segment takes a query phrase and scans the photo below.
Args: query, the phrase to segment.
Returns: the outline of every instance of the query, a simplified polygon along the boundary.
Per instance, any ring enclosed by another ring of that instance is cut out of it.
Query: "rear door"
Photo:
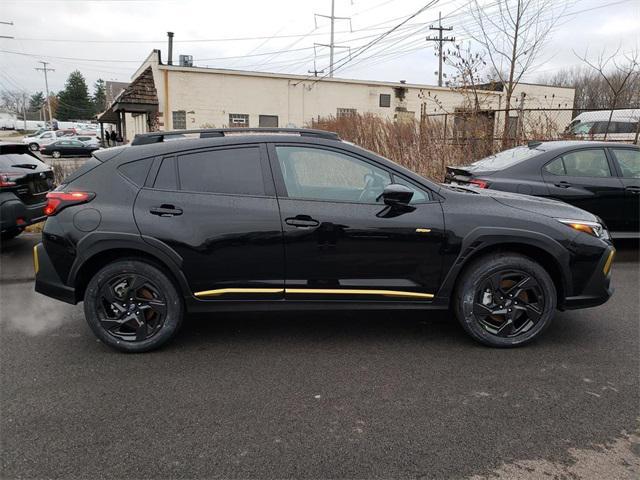
[[[429,301],[439,287],[441,268],[440,252],[444,227],[442,207],[434,194],[397,175],[372,160],[341,149],[325,146],[282,143],[270,146],[269,150],[277,186],[285,241],[286,261],[286,298],[296,300],[407,301]],[[390,209],[377,198],[389,183],[402,183],[415,190],[411,207]]]
[[[257,144],[245,145],[186,152],[156,160],[145,186],[137,197],[134,211],[136,220],[142,234],[160,240],[180,255],[183,260],[182,269],[195,296],[203,300],[254,300],[277,299],[283,297],[284,275],[284,254],[277,200],[264,146]]]
[[[623,211],[624,217],[623,222],[623,230],[635,232],[640,231],[640,149],[632,147],[619,147],[608,148],[613,158],[625,190],[625,206]]]
[[[617,175],[613,163],[609,161],[605,148],[585,148],[577,150],[573,150],[553,159],[542,168],[543,178],[549,189],[549,196],[566,202],[588,211],[602,218],[610,229],[619,230],[624,225],[624,216],[625,196],[623,184]]]

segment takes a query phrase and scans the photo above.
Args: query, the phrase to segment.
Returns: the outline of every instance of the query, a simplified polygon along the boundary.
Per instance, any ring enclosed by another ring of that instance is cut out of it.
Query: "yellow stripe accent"
[[[295,294],[335,294],[358,295],[376,295],[400,297],[433,299],[434,295],[433,294],[413,292],[404,291],[388,290],[358,289],[293,289],[287,288],[284,292]]]
[[[289,288],[285,289],[279,288],[225,288],[196,292],[193,294],[197,297],[205,297],[218,296],[226,294],[275,294],[279,293],[296,294],[312,294],[329,295],[333,294],[344,295],[375,295],[410,298],[430,299],[434,298],[434,294],[403,291],[389,290],[359,289],[321,289]]]
[[[615,249],[611,251],[603,268],[603,273],[604,271],[605,276],[608,275],[611,269],[616,250]]]
[[[284,289],[280,288],[221,288],[223,289],[218,289],[196,292],[193,294],[197,297],[201,297],[216,296],[227,294],[241,294],[245,293],[254,294],[256,293],[261,294],[269,294],[284,293]]]
[[[33,260],[34,270],[35,274],[37,274],[39,270],[39,262],[37,249],[37,245],[34,245],[33,250]]]

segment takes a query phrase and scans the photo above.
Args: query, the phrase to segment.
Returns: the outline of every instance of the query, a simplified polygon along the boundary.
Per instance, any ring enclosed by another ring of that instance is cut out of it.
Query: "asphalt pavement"
[[[507,350],[488,349],[471,341],[450,315],[425,312],[228,314],[188,319],[176,341],[160,351],[138,355],[118,354],[96,340],[84,321],[82,307],[62,304],[32,292],[31,249],[38,235],[25,235],[3,245],[0,260],[0,431],[1,478],[545,478],[637,479],[640,474],[639,409],[640,311],[638,245],[621,243],[613,274],[616,293],[606,305],[591,309],[559,313],[543,337],[529,347]]]

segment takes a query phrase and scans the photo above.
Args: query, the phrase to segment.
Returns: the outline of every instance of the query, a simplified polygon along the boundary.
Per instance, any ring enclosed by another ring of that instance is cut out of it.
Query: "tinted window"
[[[541,153],[541,151],[534,148],[530,148],[526,146],[520,146],[495,154],[470,164],[480,170],[489,171],[498,170],[510,167],[518,163]]]
[[[317,148],[280,146],[276,148],[279,162],[289,196],[294,198],[333,201],[343,201],[367,203],[374,203],[385,187],[392,182],[389,173],[362,160],[336,152]]]
[[[415,204],[429,202],[430,198],[429,194],[424,190],[410,182],[398,176],[394,176],[394,183],[403,185],[409,188],[413,191],[413,195],[409,204]]]
[[[26,153],[21,154],[17,153],[12,153],[8,154],[4,154],[0,155],[0,169],[8,169],[17,166],[24,165],[24,168],[31,169],[43,166],[43,162],[39,161],[31,155]]]
[[[615,158],[622,173],[622,176],[626,178],[640,178],[640,150],[634,149],[616,149],[612,149]]]
[[[189,191],[229,194],[265,195],[260,158],[260,151],[256,146],[248,148],[237,148],[222,150],[215,150],[185,155],[178,157],[179,175],[181,189]]]
[[[573,152],[563,155],[563,159],[566,175],[571,176],[598,177],[609,177],[611,174],[605,153],[603,149],[590,149]]]
[[[173,190],[177,190],[177,180],[175,164],[175,160],[174,156],[169,158],[164,158],[162,162],[161,166],[156,176],[154,184],[154,188],[160,189]]]
[[[122,165],[118,168],[120,172],[137,185],[143,185],[150,167],[152,159],[144,159],[136,161],[127,163]]]
[[[544,168],[545,171],[555,175],[565,175],[565,171],[564,166],[562,159],[563,158],[557,158],[546,165]]]

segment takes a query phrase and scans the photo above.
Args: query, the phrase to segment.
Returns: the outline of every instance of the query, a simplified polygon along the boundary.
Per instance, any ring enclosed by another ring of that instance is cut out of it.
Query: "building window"
[[[278,116],[276,115],[259,115],[259,127],[277,128],[278,126]]]
[[[391,105],[391,95],[389,94],[380,94],[379,97],[379,106],[382,107],[390,107]]]
[[[229,114],[229,128],[244,128],[249,127],[249,114],[235,114],[231,113],[233,114]]]
[[[186,111],[182,110],[180,111],[173,111],[172,114],[172,121],[173,129],[186,129]]]
[[[352,116],[357,114],[357,109],[349,108],[337,108],[337,118]]]

